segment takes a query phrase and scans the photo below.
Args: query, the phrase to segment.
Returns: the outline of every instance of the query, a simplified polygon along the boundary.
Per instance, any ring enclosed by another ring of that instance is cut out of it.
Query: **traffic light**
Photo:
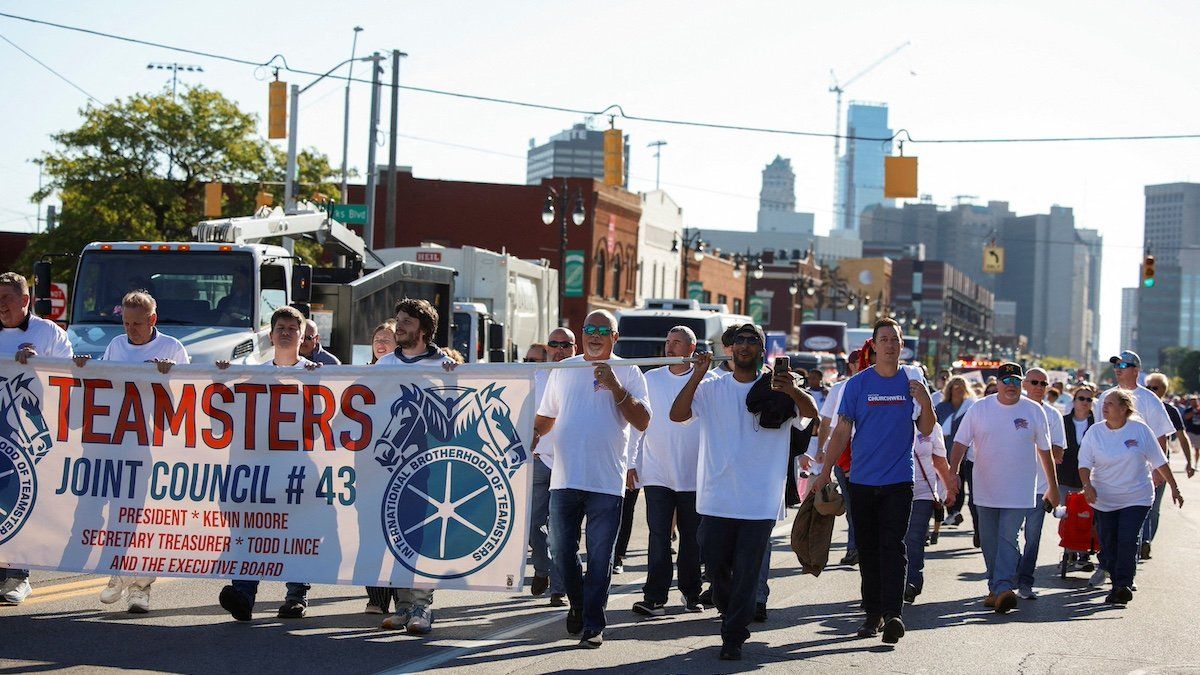
[[[624,186],[624,137],[622,131],[614,128],[604,131],[604,184],[610,186]]]
[[[1151,255],[1146,255],[1142,267],[1142,286],[1145,288],[1152,288],[1155,284],[1155,258]]]
[[[207,217],[217,217],[221,216],[222,194],[223,185],[219,182],[210,182],[205,184],[204,207],[204,215]]]
[[[268,139],[283,139],[287,137],[287,83],[275,79],[269,85],[269,100]]]
[[[885,175],[884,196],[889,199],[900,198],[918,198],[918,162],[916,157],[892,156],[885,156]]]

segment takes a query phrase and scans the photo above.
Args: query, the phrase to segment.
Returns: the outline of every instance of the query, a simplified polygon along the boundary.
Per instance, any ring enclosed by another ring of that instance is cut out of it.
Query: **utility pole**
[[[353,70],[353,62],[355,57],[358,34],[364,29],[360,26],[355,26],[350,65],[349,71],[347,76],[344,99],[344,115],[343,148],[341,167],[341,174],[342,178],[340,194],[342,204],[348,204],[348,153],[349,131],[350,101],[351,85]]]
[[[364,242],[367,249],[374,249],[374,241],[375,192],[377,187],[376,168],[376,158],[379,112],[380,80],[381,69],[379,63],[381,57],[378,51],[372,53],[371,59],[372,67],[372,83],[370,107],[369,138],[366,196],[367,223],[364,227]]]
[[[399,50],[393,49],[392,56],[391,115],[389,137],[390,142],[385,227],[385,248],[391,248],[396,246],[397,187],[396,183],[397,175],[396,167],[397,157],[398,111],[399,75],[400,59],[407,55]]]
[[[658,140],[648,144],[647,147],[651,147],[655,149],[654,157],[656,160],[656,170],[655,191],[659,190],[660,180],[661,154],[661,147],[667,145],[667,142],[663,140]]]

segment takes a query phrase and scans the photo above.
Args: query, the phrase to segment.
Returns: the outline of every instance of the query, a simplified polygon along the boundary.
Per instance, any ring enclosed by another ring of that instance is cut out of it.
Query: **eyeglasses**
[[[303,342],[308,342],[312,341],[316,339],[316,335],[307,335],[302,338]]]
[[[1014,376],[1009,376],[1001,379],[1000,382],[1005,385],[1010,386],[1019,386],[1023,380],[1021,378]]]
[[[551,340],[547,342],[548,346],[552,348],[568,348],[574,346],[575,342],[565,341],[557,341]]]
[[[543,363],[544,361],[543,359],[533,358],[524,358],[523,361],[527,363]]]
[[[1048,381],[1042,380],[1036,380],[1030,379],[1025,381],[1032,386],[1044,386],[1048,385]]]
[[[612,327],[588,324],[583,326],[583,333],[586,335],[593,335],[608,336],[614,332]]]
[[[1123,362],[1114,364],[1114,368],[1120,370],[1138,367],[1133,364]]]
[[[1156,393],[1160,393],[1164,391],[1163,387],[1159,386],[1149,386],[1147,388]]]
[[[1094,400],[1093,398],[1085,397],[1076,397],[1074,400],[1077,402],[1086,402],[1090,403]]]
[[[762,344],[762,340],[756,335],[737,335],[733,337],[732,345],[753,344]]]

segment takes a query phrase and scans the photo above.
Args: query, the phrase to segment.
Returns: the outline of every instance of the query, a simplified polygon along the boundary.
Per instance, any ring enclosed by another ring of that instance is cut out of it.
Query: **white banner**
[[[534,413],[532,367],[469,365],[447,374],[439,368],[333,367],[311,371],[237,365],[221,372],[210,366],[176,366],[164,376],[151,364],[92,362],[81,368],[66,360],[37,358],[35,367],[0,363],[0,559],[19,566],[107,574],[254,579],[406,587],[509,590],[522,585],[528,534],[529,449]]]

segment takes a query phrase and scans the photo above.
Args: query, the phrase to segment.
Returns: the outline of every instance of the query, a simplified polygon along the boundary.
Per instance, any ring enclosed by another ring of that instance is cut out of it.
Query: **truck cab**
[[[619,338],[614,348],[616,354],[624,358],[662,357],[668,331],[675,326],[682,325],[691,328],[697,337],[697,351],[705,351],[723,355],[724,351],[719,338],[728,327],[752,322],[751,317],[703,308],[698,301],[685,299],[648,299],[641,308],[618,312],[618,330]]]

